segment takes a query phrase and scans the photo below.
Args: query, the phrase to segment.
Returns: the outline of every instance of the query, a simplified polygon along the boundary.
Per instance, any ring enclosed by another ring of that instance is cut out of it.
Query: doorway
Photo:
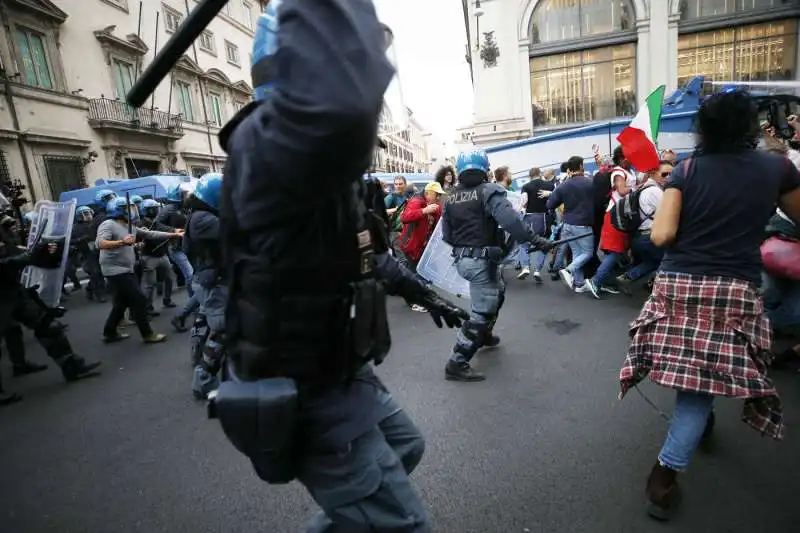
[[[160,161],[141,159],[126,158],[125,161],[126,169],[128,178],[131,179],[149,176],[159,174],[161,165]]]

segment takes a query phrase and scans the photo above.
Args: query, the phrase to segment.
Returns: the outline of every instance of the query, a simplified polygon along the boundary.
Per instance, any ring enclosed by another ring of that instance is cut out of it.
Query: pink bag
[[[764,268],[770,275],[777,277],[795,280],[800,280],[800,241],[786,239],[776,236],[768,238],[762,245],[760,249]]]

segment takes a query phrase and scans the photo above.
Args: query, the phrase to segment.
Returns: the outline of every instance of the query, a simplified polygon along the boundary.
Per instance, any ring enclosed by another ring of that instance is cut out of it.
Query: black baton
[[[581,235],[574,236],[552,242],[553,247],[559,246],[566,243],[590,236],[593,236],[593,231],[585,234]]]
[[[127,95],[127,103],[134,107],[141,107],[152,94],[177,62],[212,21],[222,10],[229,0],[200,0],[195,9],[191,12],[135,83]]]

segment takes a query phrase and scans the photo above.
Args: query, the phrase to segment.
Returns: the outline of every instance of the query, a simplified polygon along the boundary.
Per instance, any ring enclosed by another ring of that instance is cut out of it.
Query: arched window
[[[531,53],[530,66],[532,107],[534,127],[556,126],[589,122],[634,114],[636,110],[636,44],[634,9],[629,0],[540,0],[533,13],[531,24]]]
[[[699,18],[729,15],[751,11],[761,11],[785,7],[799,4],[798,0],[680,0],[680,12],[681,20],[690,20]]]
[[[608,34],[618,31],[632,29],[634,25],[634,11],[628,0],[540,0],[533,14],[531,32],[531,44],[547,43],[575,39],[595,35]]]

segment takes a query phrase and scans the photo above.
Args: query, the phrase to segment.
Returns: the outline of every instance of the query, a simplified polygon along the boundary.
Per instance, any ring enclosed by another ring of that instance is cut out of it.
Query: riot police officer
[[[226,163],[220,214],[230,294],[226,317],[226,376],[212,404],[228,437],[251,460],[258,475],[269,483],[285,483],[297,477],[324,511],[312,523],[309,532],[358,531],[418,533],[429,530],[426,512],[407,478],[421,459],[425,445],[422,435],[371,369],[370,361],[381,362],[390,347],[385,293],[400,295],[427,308],[434,320],[456,327],[467,314],[430,291],[389,255],[388,223],[379,182],[362,178],[371,161],[383,95],[394,73],[384,53],[384,35],[370,0],[286,0],[275,10],[271,2],[259,23],[253,66],[256,101],[240,112],[224,129],[219,138],[229,157]],[[299,203],[296,199],[297,183],[320,183],[319,191]],[[270,66],[270,56],[279,41],[281,61]],[[265,25],[270,42],[263,43]]]
[[[187,218],[183,212],[184,192],[180,187],[175,186],[168,189],[163,200],[163,205],[155,221],[159,224],[182,230],[186,229]],[[194,295],[194,289],[191,282],[193,274],[193,267],[185,253],[180,240],[177,240],[169,245],[168,254],[170,260],[177,266],[181,273],[188,294],[190,298]]]
[[[141,249],[143,268],[142,289],[147,298],[149,312],[153,312],[153,298],[157,283],[163,283],[162,298],[162,305],[166,308],[176,307],[171,298],[173,287],[175,283],[175,275],[172,269],[172,265],[167,256],[170,239],[145,239]],[[145,229],[171,233],[176,229],[156,222],[161,205],[153,199],[144,199],[138,207],[141,218],[141,224]]]
[[[193,329],[193,363],[195,363],[192,391],[196,398],[205,399],[210,392],[218,387],[217,375],[221,367],[222,357],[222,340],[225,328],[225,308],[228,300],[227,269],[222,259],[222,249],[219,214],[222,175],[217,173],[207,173],[201,177],[199,183],[186,202],[191,212],[184,236],[184,244],[188,256],[194,266],[194,281],[202,292],[200,296],[200,311],[197,321],[202,321],[204,327],[200,328],[196,325]],[[202,356],[197,352],[197,348],[202,348]]]
[[[536,235],[526,228],[506,196],[506,190],[497,184],[488,183],[489,162],[486,153],[480,149],[459,154],[456,161],[458,184],[446,201],[442,219],[443,240],[453,247],[453,255],[458,273],[470,283],[471,317],[457,333],[455,346],[445,369],[445,379],[461,381],[482,381],[486,376],[473,370],[469,363],[479,348],[499,345],[500,339],[492,332],[504,299],[505,288],[502,276],[502,261],[510,249],[500,225],[515,241],[530,243],[531,249],[550,250],[550,242]]]
[[[21,274],[25,267],[31,265],[43,268],[59,268],[63,251],[63,242],[36,242],[29,251],[20,246],[14,234],[4,225],[0,223],[0,314],[0,337],[5,337],[9,327],[13,328],[15,321],[32,330],[35,336],[47,353],[60,367],[66,381],[74,381],[94,374],[100,363],[88,363],[74,353],[70,344],[64,333],[64,326],[54,319],[55,314],[48,309],[30,293],[30,289],[23,288],[20,283]],[[8,403],[19,399],[18,395],[5,395],[0,384],[0,404]],[[0,211],[10,205],[4,195],[0,194]]]

